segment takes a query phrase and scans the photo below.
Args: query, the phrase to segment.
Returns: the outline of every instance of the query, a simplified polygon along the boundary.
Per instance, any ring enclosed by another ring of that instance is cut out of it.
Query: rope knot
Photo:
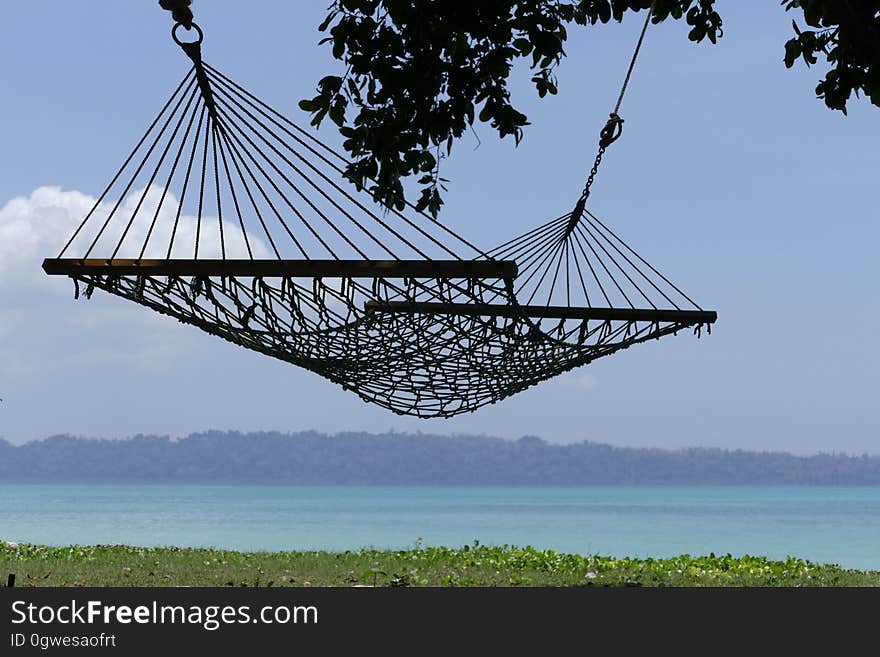
[[[194,16],[190,8],[193,0],[159,0],[159,4],[164,10],[172,12],[172,16],[175,21],[182,24],[188,31],[193,27]]]
[[[587,188],[577,202],[570,216],[565,232],[563,233],[562,240],[568,239],[579,223],[584,213],[587,200],[589,196],[589,188]]]
[[[624,121],[617,113],[612,112],[609,119],[600,134],[600,147],[605,149],[619,139],[622,134]]]

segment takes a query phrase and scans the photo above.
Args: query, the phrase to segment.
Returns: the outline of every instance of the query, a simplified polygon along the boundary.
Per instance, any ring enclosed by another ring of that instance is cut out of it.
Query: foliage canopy
[[[489,124],[501,136],[520,141],[529,118],[513,105],[508,82],[515,61],[527,58],[533,70],[532,81],[539,97],[558,93],[556,69],[564,57],[569,27],[621,21],[628,14],[645,12],[653,5],[653,24],[672,19],[686,22],[690,41],[715,43],[722,35],[722,20],[712,0],[475,0],[465,3],[449,0],[335,0],[319,29],[328,35],[320,42],[331,46],[333,57],[344,64],[345,74],[322,77],[313,98],[301,101],[300,107],[311,114],[315,126],[329,116],[345,138],[344,147],[352,160],[345,175],[359,187],[367,189],[380,204],[401,209],[406,202],[403,180],[414,177],[422,189],[415,206],[436,216],[442,205],[440,163],[450,153],[454,142],[477,121]],[[799,29],[785,45],[784,62],[790,68],[800,58],[810,67],[823,57],[829,68],[815,91],[829,108],[844,111],[853,93],[863,93],[880,107],[880,0],[783,0],[784,9],[798,11],[809,29]]]

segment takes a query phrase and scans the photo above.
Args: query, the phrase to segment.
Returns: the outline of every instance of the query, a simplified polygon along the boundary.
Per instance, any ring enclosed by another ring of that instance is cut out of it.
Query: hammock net
[[[43,261],[47,274],[72,277],[78,298],[100,290],[129,300],[251,350],[303,367],[395,413],[425,417],[451,417],[498,401],[545,380],[632,345],[686,329],[698,331],[716,321],[715,313],[701,308],[579,202],[574,210],[486,252],[447,226],[411,207],[405,212],[381,209],[342,178],[346,160],[201,58],[201,30],[197,42],[179,42],[194,64],[56,258]]]

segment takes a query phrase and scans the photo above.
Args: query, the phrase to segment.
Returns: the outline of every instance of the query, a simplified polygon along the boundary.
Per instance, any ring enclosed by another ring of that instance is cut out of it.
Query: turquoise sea
[[[50,486],[0,485],[0,540],[49,544],[105,544],[207,546],[252,550],[403,548],[417,544],[459,546],[471,543],[529,545],[569,552],[643,557],[709,553],[758,554],[776,558],[794,556],[856,568],[880,570],[880,487],[708,487],[686,486],[548,487],[306,487],[284,486]]]

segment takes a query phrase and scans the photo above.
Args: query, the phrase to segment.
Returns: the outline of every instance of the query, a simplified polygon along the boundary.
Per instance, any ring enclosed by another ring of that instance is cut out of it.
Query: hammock
[[[71,277],[79,295],[90,298],[96,288],[129,300],[252,350],[301,366],[395,413],[425,417],[449,417],[494,403],[549,378],[638,343],[690,328],[698,332],[715,321],[716,313],[703,310],[585,208],[589,185],[573,211],[486,252],[448,227],[409,206],[407,212],[379,210],[343,182],[345,159],[202,59],[203,32],[194,22],[176,23],[172,35],[194,64],[56,258],[44,260],[45,273]],[[196,30],[197,40],[187,43],[178,38],[179,27]]]

